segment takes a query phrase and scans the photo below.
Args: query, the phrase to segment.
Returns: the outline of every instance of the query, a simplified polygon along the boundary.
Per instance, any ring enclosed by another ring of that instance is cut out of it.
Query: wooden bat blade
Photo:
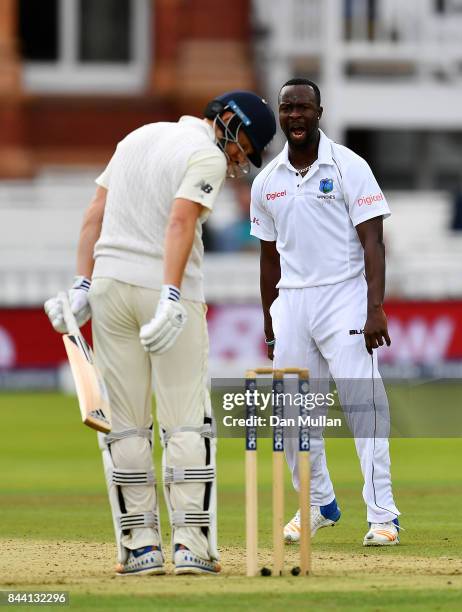
[[[63,341],[65,346],[75,385],[83,423],[96,430],[105,433],[111,432],[111,415],[108,394],[104,381],[94,362],[91,349],[81,334],[75,335],[68,334],[63,336]]]

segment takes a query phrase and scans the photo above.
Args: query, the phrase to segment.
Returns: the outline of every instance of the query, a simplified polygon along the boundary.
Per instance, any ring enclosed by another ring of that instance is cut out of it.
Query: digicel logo
[[[266,199],[269,200],[274,200],[277,198],[279,198],[287,195],[287,191],[286,190],[279,192],[275,192],[266,194]]]
[[[365,205],[370,205],[374,203],[375,202],[380,201],[384,199],[384,197],[382,193],[378,193],[378,194],[371,195],[358,198],[357,202],[359,207],[360,206]]]

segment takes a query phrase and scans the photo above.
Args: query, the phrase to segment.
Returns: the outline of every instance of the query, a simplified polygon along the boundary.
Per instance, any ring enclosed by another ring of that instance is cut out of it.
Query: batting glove
[[[146,351],[156,355],[160,355],[168,351],[173,345],[187,322],[187,313],[185,309],[179,302],[180,296],[180,292],[177,288],[170,285],[163,285],[161,292],[161,296],[159,300],[154,318],[148,323],[142,326],[140,332],[140,341]]]
[[[68,297],[72,313],[74,314],[78,326],[81,327],[91,318],[91,311],[88,299],[88,292],[92,282],[87,278],[83,276],[75,276],[73,286],[68,292]],[[60,333],[67,333],[68,331],[64,321],[62,301],[58,296],[45,301],[44,308],[46,313],[54,329]]]

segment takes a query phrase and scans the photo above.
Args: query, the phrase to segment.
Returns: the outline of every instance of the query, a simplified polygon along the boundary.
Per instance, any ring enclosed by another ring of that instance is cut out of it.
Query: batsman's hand
[[[76,276],[72,287],[68,292],[68,297],[72,313],[73,313],[79,327],[82,327],[91,317],[91,311],[88,299],[88,294],[91,284],[91,280],[83,276]],[[46,313],[54,329],[60,333],[67,333],[68,331],[64,320],[62,300],[57,296],[46,301],[44,307]]]
[[[168,351],[173,345],[187,322],[187,313],[184,307],[178,301],[174,301],[164,298],[160,298],[154,318],[148,323],[142,326],[140,332],[140,341],[146,351],[156,355],[160,355]]]
[[[373,349],[377,349],[379,346],[383,346],[384,342],[390,347],[391,341],[388,332],[387,319],[384,311],[382,307],[378,307],[373,309],[368,309],[368,313],[366,322],[363,332],[367,351],[372,355]]]

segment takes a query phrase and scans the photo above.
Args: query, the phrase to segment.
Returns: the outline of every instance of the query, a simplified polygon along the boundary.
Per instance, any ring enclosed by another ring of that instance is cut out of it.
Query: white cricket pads
[[[178,302],[173,301],[169,299],[161,298],[159,301],[154,318],[148,323],[142,326],[140,332],[140,340],[146,351],[159,355],[164,353],[172,347],[187,321],[187,313],[184,307]]]
[[[219,559],[217,547],[217,512],[216,477],[216,441],[211,417],[205,417],[203,426],[198,427],[190,426],[179,427],[169,431],[162,430],[162,443],[164,451],[162,456],[164,494],[172,529],[172,550],[174,564],[178,563],[183,554],[189,559],[194,558],[191,562],[194,569],[178,573],[202,573],[197,567],[209,567],[203,571],[217,571],[213,562]],[[208,561],[187,549],[177,555],[175,544],[175,530],[186,527],[200,528],[207,539],[207,547]],[[194,445],[197,451],[204,444],[206,451],[206,460],[204,465],[188,465],[174,466],[168,464],[169,444],[176,439],[189,448],[189,455],[194,456]],[[178,498],[175,494],[175,490],[183,490],[184,504],[178,504]],[[195,483],[204,487],[193,488],[186,486]],[[203,509],[197,509],[198,504]]]
[[[149,528],[156,530],[159,535],[159,548],[161,548],[160,535],[160,526],[155,477],[152,464],[148,465],[143,469],[137,468],[121,468],[114,465],[111,449],[112,443],[129,438],[147,439],[152,448],[151,429],[132,429],[116,433],[112,432],[106,435],[98,433],[98,442],[102,455],[104,468],[118,549],[118,561],[122,568],[120,572],[124,574],[139,570],[140,560],[126,546],[126,540],[131,530]],[[137,511],[130,512],[126,510],[126,496],[129,488],[134,486],[151,488],[154,494],[152,506],[141,508]],[[152,554],[155,558],[152,563],[158,570],[161,565],[162,554]],[[149,569],[147,563],[145,569]],[[159,571],[150,573],[161,573]]]

